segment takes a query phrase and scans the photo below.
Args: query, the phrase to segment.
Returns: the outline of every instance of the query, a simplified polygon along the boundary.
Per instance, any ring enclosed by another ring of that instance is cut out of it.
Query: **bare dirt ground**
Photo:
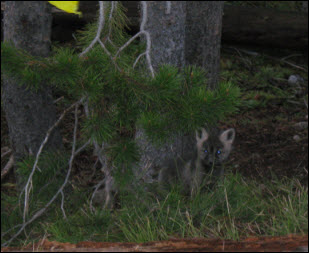
[[[286,109],[282,107],[277,107],[273,106],[262,110],[260,109],[243,113],[235,117],[235,123],[233,126],[237,132],[233,153],[231,155],[230,164],[234,165],[238,164],[234,170],[241,172],[242,175],[262,181],[271,179],[274,174],[279,177],[298,178],[304,186],[308,183],[308,129],[297,130],[295,126],[299,122],[303,122],[308,120],[299,116],[295,116],[295,112]],[[276,116],[280,112],[284,114],[286,119],[276,120]],[[245,119],[251,122],[246,125],[238,123]],[[300,136],[300,140],[296,141],[292,138],[296,135]]]
[[[297,57],[293,59],[295,66],[303,66],[305,70],[300,71],[296,68],[281,62],[279,59],[290,52],[278,52],[275,57],[269,57],[267,51],[262,65],[257,64],[255,60],[244,55],[240,56],[230,51],[221,57],[223,62],[228,59],[235,69],[234,76],[241,76],[240,72],[248,74],[247,78],[240,78],[237,83],[244,93],[253,91],[257,95],[252,99],[258,103],[262,103],[263,99],[259,94],[260,91],[273,93],[273,88],[284,91],[288,91],[289,95],[295,94],[293,99],[278,97],[268,100],[264,106],[258,106],[254,108],[242,108],[239,113],[229,118],[228,123],[222,123],[223,128],[234,127],[236,130],[236,136],[234,146],[234,150],[231,154],[230,160],[230,164],[234,172],[239,171],[243,176],[263,182],[265,179],[272,180],[275,175],[279,179],[285,177],[299,179],[302,184],[308,186],[308,127],[300,127],[301,124],[308,125],[308,106],[306,101],[306,97],[308,93],[308,81],[307,77],[308,61],[305,56]],[[274,71],[281,68],[290,69],[290,74],[285,73],[281,78],[277,78],[274,72],[266,81],[255,79],[256,73],[262,73],[263,66],[267,66],[272,67]],[[291,73],[304,77],[304,81],[297,92],[297,86],[290,85],[287,81]],[[252,60],[250,64],[245,63],[248,59]]]

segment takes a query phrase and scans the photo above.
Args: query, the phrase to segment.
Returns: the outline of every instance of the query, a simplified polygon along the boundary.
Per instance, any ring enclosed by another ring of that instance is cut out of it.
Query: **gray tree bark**
[[[205,68],[209,80],[208,84],[210,88],[214,88],[218,80],[222,18],[223,2],[217,1],[194,2],[186,1],[170,1],[170,7],[166,1],[147,1],[148,11],[148,17],[145,29],[150,33],[152,45],[151,50],[151,59],[156,71],[161,64],[171,64],[180,68],[191,63]],[[137,171],[144,174],[144,181],[151,182],[158,169],[160,169],[166,160],[181,156],[187,151],[191,149],[194,142],[194,137],[190,135],[186,136],[177,136],[170,139],[169,143],[159,148],[152,145],[146,138],[144,131],[141,129],[137,129],[135,139],[141,150],[141,159]]]
[[[222,22],[222,18],[224,3],[223,1],[188,1],[186,8],[187,15],[186,16],[186,27],[185,46],[186,44],[185,52],[186,64],[191,65],[197,65],[203,68],[207,73],[208,80],[207,84],[210,89],[216,88],[219,76],[220,56]]]
[[[185,66],[185,44],[186,28],[185,30],[186,22],[186,2],[179,1],[175,2],[171,1],[170,12],[168,13],[167,1],[147,1],[148,11],[148,17],[145,29],[151,33],[151,57],[154,69],[158,71],[158,67],[163,64],[171,64],[181,68]]]
[[[45,136],[47,131],[56,122],[56,114],[52,96],[51,89],[42,83],[42,89],[36,92],[28,89],[24,86],[19,85],[14,78],[5,76],[3,83],[3,92],[2,96],[3,102],[3,106],[8,124],[11,146],[14,152],[15,161],[19,161],[29,153],[36,154]],[[50,53],[50,41],[52,17],[48,3],[43,1],[7,1],[4,16],[4,40],[10,42],[16,47],[24,50],[35,56],[47,57]],[[54,130],[47,144],[47,149],[57,149],[62,147],[62,141],[59,130]]]

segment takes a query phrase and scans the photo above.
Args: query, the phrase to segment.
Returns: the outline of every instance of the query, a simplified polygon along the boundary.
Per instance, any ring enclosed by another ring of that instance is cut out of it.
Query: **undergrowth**
[[[124,192],[119,194],[119,207],[113,210],[105,210],[98,207],[93,213],[85,201],[88,191],[73,190],[66,202],[65,207],[68,219],[64,219],[61,210],[57,207],[59,203],[48,211],[44,217],[40,218],[39,222],[30,225],[26,232],[28,236],[20,239],[30,242],[36,239],[41,239],[44,234],[51,240],[76,243],[82,241],[143,242],[158,240],[166,240],[172,237],[184,238],[197,237],[233,239],[237,240],[252,235],[283,235],[293,233],[308,234],[308,189],[302,186],[298,180],[285,178],[259,184],[253,181],[244,180],[239,174],[228,174],[214,189],[199,194],[192,198],[183,196],[179,187],[175,186],[169,191],[161,192],[157,195],[144,191],[138,194]],[[2,193],[1,227],[3,231],[7,231],[21,221],[18,203],[18,197],[11,197]],[[12,231],[3,237],[8,238]],[[39,200],[36,204],[36,208],[40,206]]]
[[[107,210],[97,207],[95,211],[89,208],[89,202],[92,190],[90,186],[80,188],[73,181],[66,187],[64,206],[67,218],[64,220],[60,199],[54,203],[39,219],[28,226],[23,234],[12,244],[17,245],[25,244],[41,239],[45,236],[50,240],[76,243],[82,241],[139,242],[146,242],[156,240],[164,240],[174,237],[180,238],[197,237],[232,239],[238,240],[247,236],[284,235],[292,233],[308,234],[308,187],[304,186],[295,178],[278,178],[274,177],[270,180],[256,181],[245,179],[238,173],[226,175],[224,180],[219,183],[213,190],[199,193],[193,198],[181,195],[181,187],[176,185],[168,191],[145,191],[142,185],[136,187],[133,192],[121,191],[117,197],[118,203],[115,209]],[[250,57],[244,54],[238,57],[225,57],[224,52],[221,61],[221,79],[237,83],[241,88],[243,94],[240,113],[257,109],[265,110],[271,106],[278,106],[289,109],[298,106],[295,113],[304,114],[303,110],[298,110],[299,104],[303,107],[303,100],[308,101],[307,88],[303,87],[300,93],[293,86],[288,84],[287,80],[290,75],[301,73],[305,80],[309,80],[307,74],[286,66],[285,63],[266,60],[263,56],[257,57]],[[57,155],[57,160],[50,156],[42,157],[39,167],[44,168],[44,174],[40,173],[33,178],[34,193],[31,197],[29,216],[33,214],[36,210],[43,207],[63,182],[66,171],[68,155]],[[9,181],[2,184],[1,201],[1,218],[2,242],[7,240],[20,228],[15,226],[22,223],[23,195],[19,196],[14,184]],[[288,120],[285,113],[275,115],[265,115],[263,119],[255,118],[243,119],[242,124],[253,124],[258,126],[269,117],[273,120],[284,121]],[[19,172],[25,176],[30,172],[33,159],[29,157],[29,164],[24,163]],[[2,136],[8,130],[1,132],[1,142],[9,139]],[[5,124],[0,124],[2,130]],[[8,146],[6,141],[2,146]]]

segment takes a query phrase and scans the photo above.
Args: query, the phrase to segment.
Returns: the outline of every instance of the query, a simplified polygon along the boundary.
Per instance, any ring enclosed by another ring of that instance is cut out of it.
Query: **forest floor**
[[[284,52],[277,53],[276,55],[258,52],[259,55],[252,56],[252,50],[223,46],[221,61],[221,81],[233,81],[241,88],[243,102],[238,113],[233,115],[219,125],[223,129],[234,126],[237,134],[234,148],[227,166],[233,174],[240,173],[244,179],[254,180],[261,189],[267,188],[266,182],[271,182],[285,178],[293,178],[299,181],[302,186],[308,188],[308,88],[307,59],[302,55]],[[39,251],[91,251],[95,249],[102,252],[114,250],[119,251],[211,251],[275,251],[294,251],[298,246],[308,246],[308,225],[306,226],[299,235],[256,237],[254,233],[240,236],[238,240],[218,239],[205,239],[197,237],[193,239],[182,239],[176,235],[170,235],[168,241],[140,243],[119,243],[98,241],[94,242],[64,243],[52,241],[48,238],[44,239],[36,234],[35,238],[41,240],[36,243],[29,243],[30,238],[21,244],[28,246],[9,248],[2,248],[2,251],[26,251],[30,250]],[[84,153],[76,160],[72,179],[75,185],[83,187],[93,186],[99,180],[95,177],[101,172],[88,170],[94,160],[93,156],[88,153]],[[1,189],[2,193],[1,198],[6,194],[11,195],[16,193],[13,172],[11,172],[2,183]],[[4,113],[1,113],[1,148],[9,146],[8,133]],[[65,143],[71,134],[71,130],[74,119],[73,114],[61,125]],[[291,75],[297,76],[297,83],[288,82]],[[1,160],[2,169],[8,160],[8,156]],[[286,56],[292,56],[287,60],[283,60]],[[308,210],[306,216],[308,224]],[[60,112],[64,108],[58,108]],[[82,236],[80,241],[84,241]]]
[[[221,81],[231,81],[241,88],[243,102],[238,112],[219,124],[222,129],[232,127],[236,129],[236,141],[227,166],[233,174],[240,173],[245,180],[254,180],[262,190],[267,188],[266,182],[275,182],[284,178],[293,178],[299,181],[301,186],[308,188],[308,59],[303,53],[286,51],[270,52],[265,52],[254,49],[232,47],[223,45],[221,61]],[[240,236],[237,241],[222,239],[181,239],[182,235],[168,235],[169,241],[149,242],[141,244],[133,243],[95,242],[66,243],[54,242],[44,239],[34,244],[28,242],[37,239],[42,239],[43,235],[36,231],[33,237],[25,234],[25,239],[20,241],[19,245],[27,245],[26,247],[16,248],[2,248],[2,251],[34,250],[71,251],[81,251],[86,248],[99,251],[148,251],[152,250],[163,251],[272,251],[294,251],[299,246],[308,246],[308,209],[307,211],[307,226],[296,231],[302,235],[277,236],[273,237],[268,232],[269,237],[256,237],[257,232],[247,233],[248,237],[244,240],[244,235]],[[81,154],[75,162],[72,178],[73,185],[86,188],[94,185],[99,181],[100,171],[91,169],[95,158],[90,152]],[[8,196],[18,198],[14,178],[13,170],[6,176],[1,185],[1,199],[8,203]],[[70,139],[74,118],[73,113],[60,125],[65,145],[70,146]],[[9,145],[8,130],[5,117],[1,106],[1,150]],[[17,200],[14,204],[1,206],[1,217],[5,219],[9,213],[19,205]],[[47,229],[46,234],[60,241],[65,241],[66,235],[59,236],[60,232]],[[1,169],[8,161],[9,156],[5,156],[1,161]],[[7,225],[1,226],[2,233],[8,229]],[[87,239],[87,237],[80,237],[80,241]],[[63,109],[60,105],[58,109],[60,113]],[[47,220],[46,224],[52,222]],[[296,82],[293,82],[293,75]]]
[[[239,171],[242,175],[260,180],[271,179],[274,174],[280,177],[297,177],[304,185],[308,184],[308,78],[306,58],[300,54],[293,58],[292,53],[279,51],[276,56],[271,56],[266,53],[262,53],[258,56],[249,56],[250,51],[229,47],[223,47],[223,53],[221,61],[224,80],[232,79],[241,87],[245,104],[239,112],[224,123],[235,128],[237,132],[234,151],[231,155],[230,163],[234,168],[234,172]],[[294,84],[288,81],[291,75],[305,78],[299,82]],[[292,55],[286,62],[282,59]]]

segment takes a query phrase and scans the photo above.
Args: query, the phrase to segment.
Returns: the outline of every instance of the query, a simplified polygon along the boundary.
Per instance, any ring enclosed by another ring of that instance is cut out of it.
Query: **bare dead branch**
[[[70,159],[69,164],[69,168],[65,178],[64,182],[61,186],[57,192],[52,198],[43,208],[38,211],[27,221],[24,220],[23,224],[21,224],[21,227],[16,234],[3,244],[2,243],[2,247],[7,245],[15,239],[25,228],[28,225],[42,215],[58,196],[60,193],[63,197],[63,190],[66,185],[67,185],[69,177],[71,173],[73,162],[75,155],[76,142],[77,116],[77,109],[78,107],[82,102],[84,98],[82,98],[82,99],[75,103],[65,110],[65,111],[61,116],[53,127],[51,127],[48,131],[47,137],[49,136],[48,135],[55,126],[55,125],[59,123],[67,112],[74,106],[75,106],[75,122],[73,140],[72,150]],[[28,180],[27,184],[29,185],[31,181],[33,180]],[[63,201],[61,207],[63,211]],[[44,146],[44,142],[41,145],[41,147]],[[38,160],[38,156],[37,154],[37,158]],[[34,168],[32,172],[34,172]],[[29,178],[30,179],[30,175]]]
[[[1,148],[1,158],[2,158],[8,154],[12,152],[12,150],[8,147],[5,147]]]
[[[146,51],[138,56],[133,66],[133,68],[134,68],[140,58],[144,55],[146,55],[146,59],[148,66],[149,69],[151,73],[152,77],[154,77],[154,70],[151,61],[150,53],[151,49],[151,38],[150,33],[146,30],[145,29],[145,25],[147,21],[148,15],[147,8],[147,4],[145,1],[141,1],[142,5],[142,19],[140,27],[140,31],[130,39],[121,47],[119,49],[116,54],[114,58],[116,59],[121,52],[122,51],[133,41],[138,37],[142,35],[145,35],[147,47],[146,46]],[[168,8],[168,3],[167,5],[167,10]]]
[[[48,140],[50,135],[54,128],[58,126],[58,125],[62,120],[68,111],[69,111],[76,106],[81,104],[84,99],[84,97],[77,102],[73,104],[69,107],[63,111],[63,112],[59,118],[52,127],[48,128],[50,129],[48,130],[44,140],[41,145],[36,155],[36,158],[33,167],[23,191],[25,191],[24,211],[23,212],[23,220],[25,223],[26,217],[26,215],[28,211],[28,207],[30,190],[30,186],[32,183],[32,178],[37,168],[37,166],[39,159],[40,154],[41,154],[44,147]]]
[[[13,169],[14,161],[14,157],[12,154],[9,159],[9,160],[5,166],[1,171],[1,182],[2,180],[8,173],[11,169],[12,167]]]

